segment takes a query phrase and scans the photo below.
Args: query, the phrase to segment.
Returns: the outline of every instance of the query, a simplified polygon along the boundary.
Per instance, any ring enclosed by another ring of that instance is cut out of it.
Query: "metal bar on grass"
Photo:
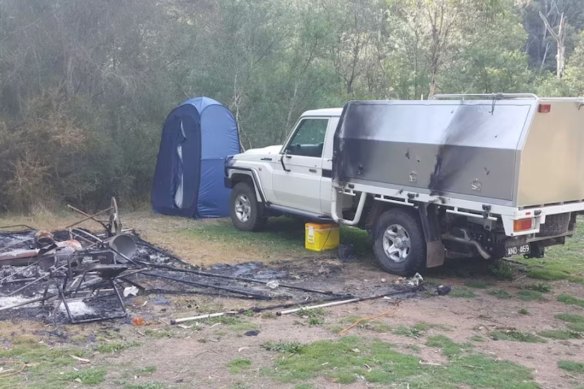
[[[182,318],[176,319],[172,319],[170,322],[172,325],[190,321],[200,320],[219,317],[227,315],[232,315],[238,313],[234,311],[229,311],[227,312],[223,312],[210,314],[206,314],[197,316]]]
[[[152,277],[165,279],[194,286],[206,288],[211,288],[245,296],[245,297],[249,298],[265,300],[270,300],[273,298],[267,295],[244,291],[242,290],[214,285],[176,278],[159,274],[145,273],[145,272],[140,274]]]

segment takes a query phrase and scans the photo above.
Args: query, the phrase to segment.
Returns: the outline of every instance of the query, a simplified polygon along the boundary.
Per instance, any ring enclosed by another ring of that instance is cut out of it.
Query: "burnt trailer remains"
[[[442,95],[427,101],[352,101],[345,106],[334,136],[332,218],[341,223],[366,227],[376,238],[376,255],[384,269],[399,273],[410,273],[422,265],[435,266],[442,264],[445,255],[496,258],[519,254],[541,257],[546,246],[563,243],[566,237],[573,233],[577,214],[584,210],[584,100],[576,98],[542,98],[529,94],[498,94],[494,95]],[[399,224],[399,216],[410,215],[412,220]],[[417,251],[418,260],[406,260],[410,252]],[[424,241],[413,237],[419,230]],[[383,217],[383,212],[394,212],[389,216]],[[404,256],[394,254],[406,250]]]

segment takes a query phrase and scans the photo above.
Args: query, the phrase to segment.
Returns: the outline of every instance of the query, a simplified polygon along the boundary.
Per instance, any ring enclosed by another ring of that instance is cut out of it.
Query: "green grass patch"
[[[499,299],[508,299],[512,298],[512,295],[508,292],[504,290],[500,289],[495,289],[497,290],[491,290],[487,292],[490,295],[494,296]]]
[[[523,286],[522,288],[525,289],[535,291],[542,293],[547,293],[551,292],[552,288],[549,284],[538,282],[539,283],[528,284]]]
[[[512,266],[507,262],[499,261],[488,267],[488,269],[490,274],[494,277],[499,280],[506,280],[508,281],[513,280],[514,274],[514,270]]]
[[[237,374],[244,370],[245,370],[249,369],[252,365],[252,361],[248,359],[242,358],[238,358],[229,362],[227,366],[231,374]]]
[[[474,280],[469,280],[464,283],[464,285],[470,288],[481,289],[486,289],[494,284],[491,283],[483,280],[472,279]]]
[[[319,325],[324,324],[325,320],[325,310],[321,308],[316,308],[318,309],[313,309],[309,310],[303,309],[297,312],[297,315],[303,318],[307,319],[308,324],[311,326],[315,326]]]
[[[542,280],[549,281],[555,281],[559,280],[568,279],[570,275],[569,271],[560,270],[533,268],[528,270],[527,275],[529,278]]]
[[[546,340],[536,335],[529,333],[522,332],[514,329],[508,329],[506,330],[499,330],[493,331],[488,335],[494,340],[513,341],[531,343],[545,343]]]
[[[141,375],[149,375],[153,374],[156,370],[156,366],[144,366],[146,367],[142,367],[135,370],[136,375],[140,376]]]
[[[584,284],[584,263],[581,259],[584,252],[584,226],[582,218],[579,218],[574,236],[566,239],[566,245],[559,245],[546,248],[546,255],[545,259],[528,259],[518,258],[517,260],[524,264],[528,270],[527,274],[529,278],[547,281],[553,281],[565,279],[577,283]]]
[[[258,327],[256,324],[243,320],[241,317],[230,315],[223,316],[212,318],[202,320],[210,326],[218,323],[227,326],[230,330],[237,331],[243,331],[254,330]]]
[[[269,218],[268,227],[258,232],[247,232],[236,230],[228,220],[220,220],[199,224],[180,233],[189,237],[193,236],[205,241],[216,242],[228,245],[236,245],[243,251],[251,251],[271,257],[285,256],[305,256],[311,254],[304,249],[305,228],[303,221],[294,218],[284,217]],[[372,250],[368,238],[367,232],[356,228],[346,227],[340,227],[340,237],[342,242],[352,244],[356,255],[372,257]]]
[[[540,300],[538,301],[544,300],[543,294],[541,292],[533,290],[522,290],[517,293],[517,297],[523,301],[533,301]]]
[[[458,298],[472,298],[476,297],[476,294],[471,290],[467,288],[458,286],[452,287],[451,293],[447,294],[451,297]]]
[[[568,371],[572,373],[576,373],[583,374],[584,372],[584,363],[577,362],[573,361],[562,360],[557,363],[558,367],[564,370]]]
[[[562,313],[555,316],[555,318],[563,321],[567,322],[567,326],[570,330],[580,332],[584,332],[584,316],[575,314],[566,313]]]
[[[39,343],[36,339],[25,337],[12,339],[12,345],[8,348],[0,348],[0,360],[4,366],[13,366],[13,369],[17,371],[23,366],[27,366],[20,374],[1,378],[0,386],[4,385],[7,387],[22,387],[26,386],[41,387],[62,387],[71,380],[80,379],[87,379],[88,383],[92,381],[92,371],[88,372],[85,376],[73,377],[69,375],[69,370],[78,363],[72,356],[83,357],[89,357],[83,349],[71,347],[49,346]],[[65,372],[65,374],[60,374],[60,372]]]
[[[300,353],[302,349],[303,345],[298,342],[267,342],[263,344],[262,343],[261,347],[269,351],[273,351],[281,353],[294,354]]]
[[[468,345],[464,345],[458,344],[453,341],[449,338],[443,335],[431,336],[427,341],[426,345],[430,347],[440,348],[442,350],[443,354],[450,358],[460,355],[463,351],[467,350],[471,347]]]
[[[164,389],[165,385],[155,382],[149,382],[147,383],[129,384],[124,386],[124,389]]]
[[[401,325],[394,329],[392,332],[397,335],[409,337],[414,338],[418,338],[424,335],[431,328],[434,326],[428,323],[421,322],[411,326],[407,326]]]
[[[485,338],[479,335],[472,335],[469,340],[473,342],[484,342],[485,340]]]
[[[522,315],[529,315],[530,313],[526,308],[522,308],[518,310],[518,313]]]
[[[546,338],[559,340],[580,339],[584,335],[576,331],[568,330],[545,330],[538,332],[538,335]]]
[[[578,306],[584,308],[584,299],[580,299],[576,297],[566,294],[560,294],[562,295],[558,296],[557,301],[561,302],[568,305],[573,305]]]
[[[68,373],[64,376],[64,380],[69,381],[77,382],[86,385],[97,385],[105,381],[105,378],[107,373],[105,369],[101,368],[89,368],[87,369],[83,369],[76,371]]]
[[[141,345],[137,342],[133,342],[111,341],[113,342],[102,343],[96,346],[95,350],[101,353],[108,354],[118,353],[129,348]]]
[[[507,361],[498,361],[487,356],[474,353],[469,346],[457,344],[444,336],[431,337],[428,342],[431,347],[439,347],[449,358],[449,362],[441,366],[431,366],[420,364],[419,357],[398,352],[389,344],[376,339],[354,337],[345,337],[335,341],[319,341],[303,345],[296,354],[285,354],[277,360],[273,369],[265,369],[264,373],[281,382],[288,383],[301,382],[318,377],[323,377],[328,380],[340,384],[349,384],[362,380],[385,387],[389,385],[407,386],[413,388],[437,387],[510,388],[536,388],[529,370]]]

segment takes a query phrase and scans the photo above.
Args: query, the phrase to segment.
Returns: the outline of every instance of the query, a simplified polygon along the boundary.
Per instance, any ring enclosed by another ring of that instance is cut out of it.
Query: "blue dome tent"
[[[237,124],[233,115],[223,104],[206,97],[198,97],[183,102],[169,114],[164,124],[153,183],[151,199],[154,211],[164,214],[198,218],[224,217],[229,215],[229,200],[230,190],[224,186],[224,161],[226,156],[240,153],[240,145]]]

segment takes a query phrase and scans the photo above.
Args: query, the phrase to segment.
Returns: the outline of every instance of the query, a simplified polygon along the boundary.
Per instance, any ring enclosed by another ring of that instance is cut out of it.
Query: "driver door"
[[[273,189],[277,204],[288,207],[317,214],[321,214],[320,194],[322,174],[322,155],[329,118],[302,118],[288,142],[284,147],[280,156],[284,166],[279,166],[273,176]]]

